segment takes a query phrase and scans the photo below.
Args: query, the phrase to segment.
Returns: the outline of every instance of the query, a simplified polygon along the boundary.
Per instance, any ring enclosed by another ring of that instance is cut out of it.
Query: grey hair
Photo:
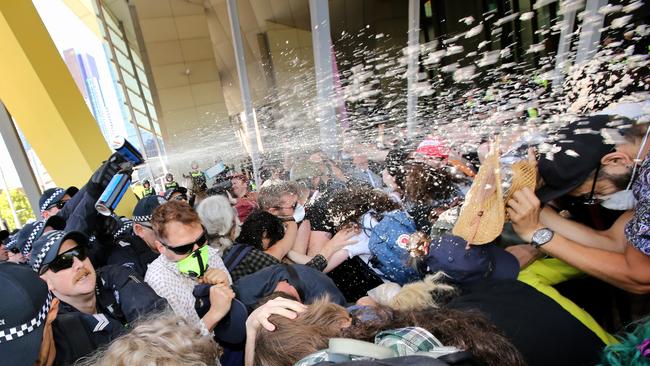
[[[222,254],[224,250],[231,246],[232,242],[230,238],[230,234],[234,224],[237,235],[240,224],[235,210],[231,205],[230,201],[225,197],[220,195],[216,195],[207,198],[200,203],[196,210],[203,224],[207,231],[209,238],[210,246],[216,249]]]

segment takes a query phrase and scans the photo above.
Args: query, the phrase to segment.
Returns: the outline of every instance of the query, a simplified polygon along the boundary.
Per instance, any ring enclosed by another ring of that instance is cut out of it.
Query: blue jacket
[[[331,301],[345,307],[347,303],[343,295],[331,279],[321,272],[307,266],[296,264],[291,265],[283,264],[279,264],[267,267],[252,274],[243,277],[236,282],[233,287],[238,299],[248,307],[249,311],[257,306],[258,301],[274,292],[278,282],[286,280],[290,284],[295,287],[301,298],[301,302],[308,304],[321,297],[328,295]],[[295,272],[295,276],[291,274]]]

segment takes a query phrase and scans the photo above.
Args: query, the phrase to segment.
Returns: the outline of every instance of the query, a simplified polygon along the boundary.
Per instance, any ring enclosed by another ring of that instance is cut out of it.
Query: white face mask
[[[297,204],[295,209],[294,212],[293,217],[296,223],[302,222],[305,217],[305,208],[303,205],[299,204]]]
[[[627,189],[601,198],[600,205],[608,209],[624,211],[629,210],[634,208],[637,202],[633,194],[632,190]]]

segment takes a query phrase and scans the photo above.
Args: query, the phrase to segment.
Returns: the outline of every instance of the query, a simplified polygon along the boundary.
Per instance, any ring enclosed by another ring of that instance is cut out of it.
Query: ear
[[[47,211],[42,211],[41,214],[42,218],[46,220],[51,216],[50,212],[46,210]]]
[[[52,280],[48,273],[49,272],[47,272],[42,275],[40,275],[40,278],[46,282],[49,291],[54,291],[54,285]]]
[[[134,223],[133,228],[134,233],[138,236],[141,236],[142,232],[143,229],[141,225],[137,223]]]
[[[166,251],[166,247],[162,245],[160,241],[159,240],[155,240],[155,244],[156,248],[160,254],[164,254]]]
[[[605,155],[601,160],[601,164],[604,166],[609,165],[629,166],[633,164],[632,159],[627,155],[623,153],[618,151],[614,151]]]

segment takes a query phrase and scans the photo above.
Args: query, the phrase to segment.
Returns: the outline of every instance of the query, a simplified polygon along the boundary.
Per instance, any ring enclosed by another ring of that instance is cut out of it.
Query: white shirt
[[[350,239],[352,240],[356,240],[356,243],[343,247],[348,253],[349,258],[356,256],[358,256],[376,272],[381,275],[382,273],[373,267],[369,262],[372,254],[369,248],[369,241],[372,230],[378,223],[378,221],[372,217],[371,212],[366,212],[361,219],[361,232]]]
[[[184,318],[192,324],[200,328],[203,334],[210,334],[203,322],[198,316],[195,309],[195,298],[192,293],[195,285],[198,284],[196,280],[178,270],[177,263],[169,260],[163,255],[161,255],[149,265],[145,275],[145,282],[160,296],[166,299],[175,313]],[[229,283],[232,284],[232,280],[222,260],[217,251],[213,247],[208,247],[208,262],[209,268],[213,268],[220,269],[228,273]]]

